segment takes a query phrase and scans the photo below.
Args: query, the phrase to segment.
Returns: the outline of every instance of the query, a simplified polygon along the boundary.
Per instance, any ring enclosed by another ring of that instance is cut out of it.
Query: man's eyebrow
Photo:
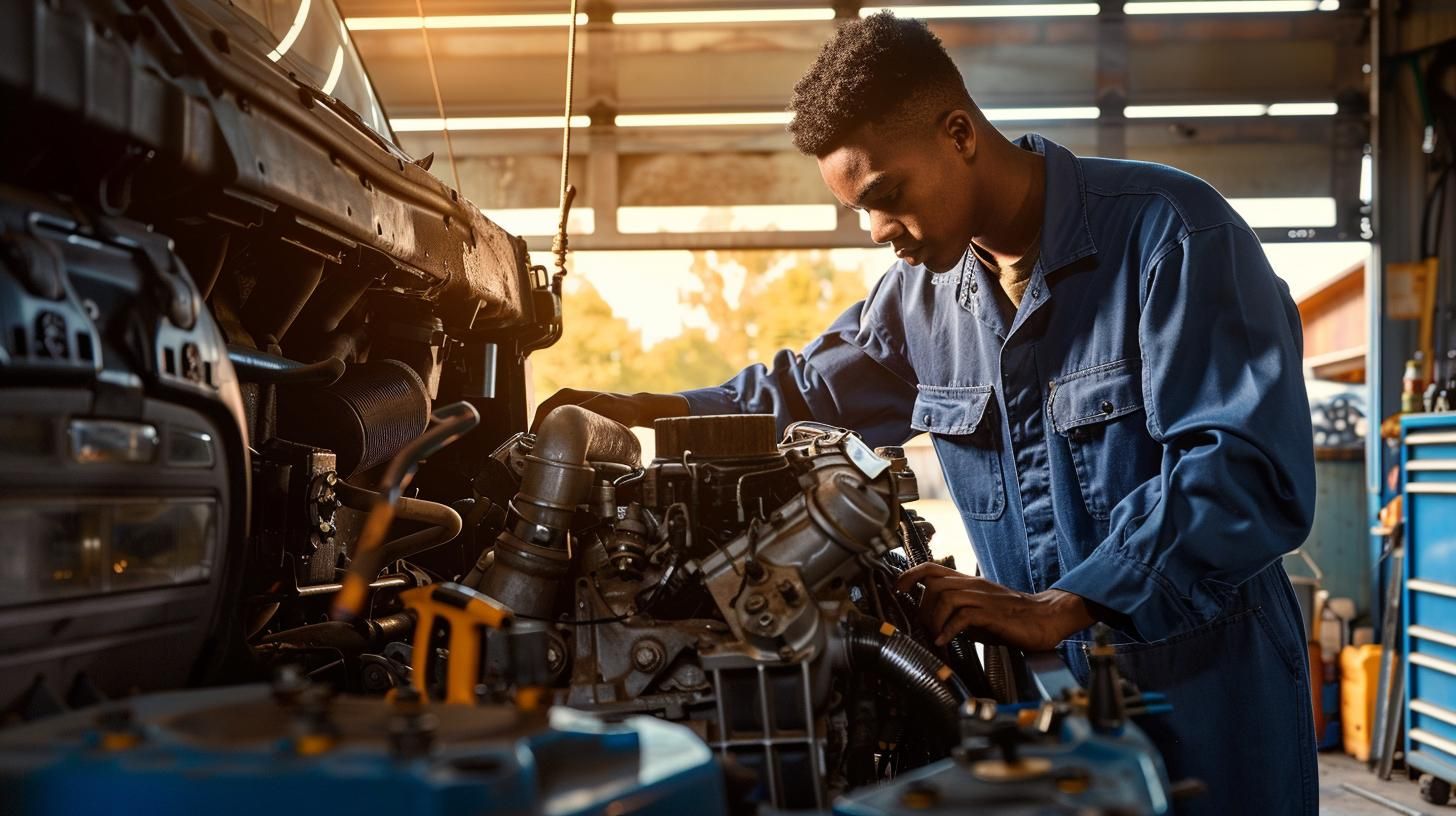
[[[864,185],[860,189],[857,195],[849,207],[856,209],[862,206],[866,200],[868,200],[875,190],[885,182],[888,174],[882,173],[871,179]]]

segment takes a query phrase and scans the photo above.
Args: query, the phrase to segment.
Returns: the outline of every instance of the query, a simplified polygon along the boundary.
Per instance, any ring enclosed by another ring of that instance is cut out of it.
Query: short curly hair
[[[794,115],[788,127],[794,146],[805,155],[823,156],[833,151],[850,131],[867,122],[902,124],[898,121],[918,114],[933,116],[971,102],[962,77],[939,38],[921,20],[896,18],[890,11],[881,12],[842,24],[795,86],[789,109]]]

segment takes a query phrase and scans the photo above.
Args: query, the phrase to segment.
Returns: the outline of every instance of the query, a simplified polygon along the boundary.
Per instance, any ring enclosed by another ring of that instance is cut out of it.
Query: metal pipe
[[[1349,783],[1342,783],[1340,787],[1344,790],[1398,813],[1408,816],[1430,816],[1425,812],[1405,805],[1377,793]]]
[[[267,636],[258,643],[258,647],[328,649],[351,655],[358,654],[392,640],[402,639],[413,632],[416,617],[412,611],[405,611],[371,620],[347,621],[328,621],[297,627]]]
[[[236,370],[240,380],[247,382],[289,385],[307,385],[328,386],[338,381],[344,373],[346,367],[342,360],[330,357],[315,363],[307,364],[240,345],[228,344],[228,357]]]
[[[334,594],[342,590],[344,585],[341,583],[312,584],[298,588],[294,594],[298,597],[307,597]],[[411,578],[400,575],[385,575],[369,583],[367,589],[378,589],[406,586],[413,582]]]
[[[480,577],[478,589],[523,616],[548,618],[554,610],[556,587],[571,566],[571,553],[561,545],[577,507],[587,500],[596,474],[589,462],[604,461],[639,469],[641,453],[637,437],[625,426],[572,404],[554,409],[540,424],[531,455],[527,455],[521,485],[510,506],[519,519],[513,529],[501,533],[491,551],[493,563]]]

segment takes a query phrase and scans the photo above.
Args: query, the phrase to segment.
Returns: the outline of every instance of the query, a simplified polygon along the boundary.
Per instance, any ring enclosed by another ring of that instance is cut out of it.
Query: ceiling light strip
[[[613,12],[611,20],[616,25],[677,25],[832,21],[836,15],[831,7],[818,8],[715,9],[699,10]]]
[[[1173,105],[1130,105],[1124,108],[1124,116],[1130,119],[1153,118],[1247,117],[1257,117],[1265,115],[1269,107],[1264,104],[1175,104]]]
[[[558,129],[561,123],[560,116],[520,116],[516,117],[450,117],[445,120],[427,117],[417,118],[391,118],[390,125],[397,133],[414,132],[469,131]],[[571,119],[571,128],[581,128],[590,126],[590,117],[583,115],[574,115]]]
[[[1268,104],[1253,103],[1219,104],[1133,105],[1124,108],[1124,117],[1131,119],[1181,118],[1213,118],[1222,117],[1245,118],[1266,116],[1332,116],[1338,114],[1338,104],[1334,102],[1283,102]]]
[[[622,127],[742,126],[786,125],[793,115],[788,111],[765,111],[763,112],[742,112],[679,114],[618,114],[615,119],[617,126]]]
[[[1133,0],[1124,4],[1124,12],[1130,15],[1175,14],[1282,13],[1292,13],[1316,11],[1326,7],[1320,0]],[[1334,7],[1339,8],[1336,0]]]
[[[351,31],[375,31],[431,29],[504,29],[565,27],[570,21],[570,13],[564,14],[508,14],[486,15],[455,15],[415,17],[348,17],[344,22]],[[578,13],[577,18],[578,25],[584,25],[588,22],[586,13]]]
[[[1099,10],[1097,3],[1036,3],[1032,4],[1004,4],[879,6],[862,8],[859,13],[862,18],[887,10],[898,16],[925,19],[981,19],[990,18],[1096,16]]]

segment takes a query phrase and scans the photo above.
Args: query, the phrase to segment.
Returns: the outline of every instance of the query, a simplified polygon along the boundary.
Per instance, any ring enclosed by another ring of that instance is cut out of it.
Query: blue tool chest
[[[1402,600],[1403,650],[1406,660],[1405,750],[1409,766],[1449,782],[1456,782],[1456,413],[1406,416],[1402,422],[1402,491],[1405,497],[1406,541],[1404,593]]]

